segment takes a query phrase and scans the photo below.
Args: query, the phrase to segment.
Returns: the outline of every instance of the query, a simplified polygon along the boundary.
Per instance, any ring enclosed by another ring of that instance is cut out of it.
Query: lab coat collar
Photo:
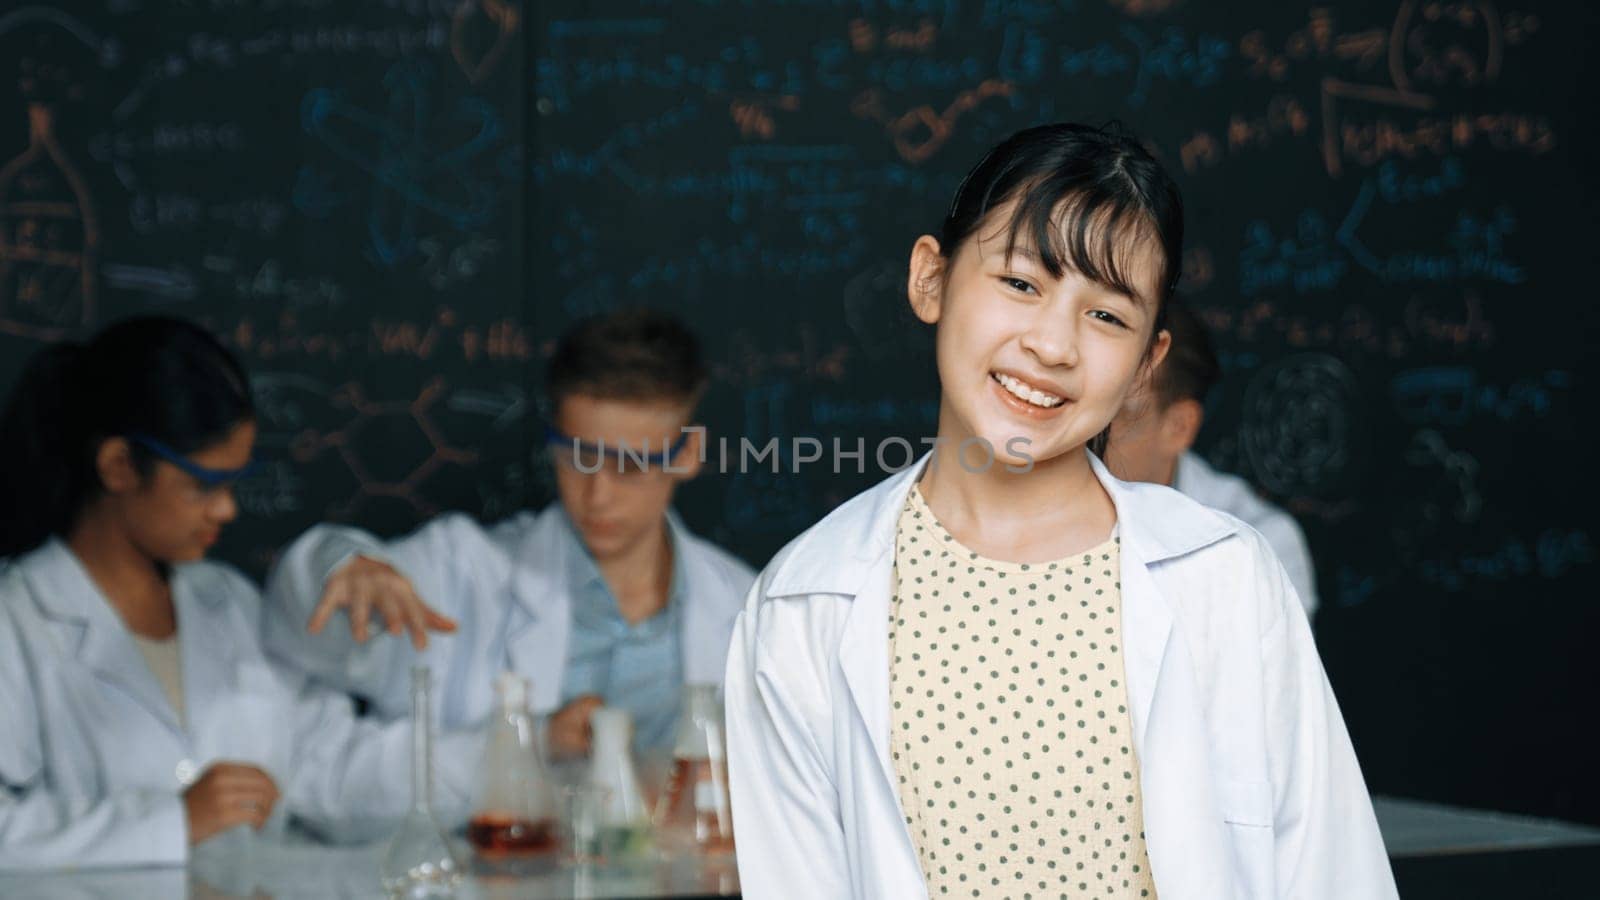
[[[76,636],[76,656],[97,676],[130,696],[172,731],[182,736],[184,730],[176,713],[134,641],[131,632],[80,561],[62,540],[54,538],[17,562],[20,569],[31,582],[44,614],[60,623],[67,634]],[[178,639],[186,698],[196,698],[195,686],[210,686],[209,673],[194,671],[198,659],[232,660],[232,648],[214,646],[216,640],[226,640],[226,634],[205,627],[201,617],[210,616],[224,599],[221,591],[194,591],[187,575],[187,567],[179,565],[169,575],[179,624]],[[214,642],[202,651],[195,643]]]
[[[560,685],[565,668],[576,589],[600,575],[559,502],[538,514],[520,542],[516,562],[520,575],[513,581],[516,600],[532,615],[528,625],[508,638],[508,653],[515,669],[535,678],[536,703],[551,708],[560,703]],[[678,620],[685,683],[721,684],[723,657],[706,649],[711,635],[726,634],[726,623],[719,621],[718,611],[707,599],[720,582],[709,558],[673,510],[666,513],[675,561],[669,603],[682,605]]]
[[[840,667],[855,707],[864,724],[879,764],[881,788],[892,792],[896,780],[888,750],[890,725],[888,623],[894,538],[899,515],[908,494],[927,462],[923,461],[852,500],[802,538],[776,572],[764,594],[768,597],[814,594],[844,595],[852,599],[838,649]],[[1166,783],[1192,777],[1195,773],[1151,755],[1148,738],[1159,683],[1170,683],[1175,698],[1166,706],[1182,707],[1186,699],[1181,676],[1164,672],[1175,613],[1148,570],[1151,565],[1190,553],[1235,533],[1233,522],[1161,486],[1128,484],[1118,480],[1091,454],[1093,470],[1115,504],[1122,549],[1122,585],[1125,670],[1136,752],[1146,763],[1146,778],[1166,790]],[[1193,876],[1197,884],[1211,885],[1218,877],[1211,864],[1186,866],[1183,857],[1162,856],[1162,877],[1184,879]],[[1161,833],[1150,838],[1164,843],[1170,837],[1160,826],[1146,823]],[[1182,716],[1185,711],[1175,707],[1165,715]]]
[[[925,455],[917,463],[846,502],[800,539],[769,583],[764,595],[774,597],[811,594],[858,595],[870,570],[893,546],[896,524],[908,494],[926,466],[930,455]],[[1148,566],[1179,557],[1226,538],[1237,532],[1236,522],[1193,502],[1172,503],[1174,494],[1166,487],[1124,482],[1111,475],[1098,457],[1088,454],[1093,471],[1115,505],[1124,556]]]

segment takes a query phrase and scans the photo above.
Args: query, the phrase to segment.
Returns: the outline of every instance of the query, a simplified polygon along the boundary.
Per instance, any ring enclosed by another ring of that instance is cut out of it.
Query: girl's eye
[[[1105,310],[1092,310],[1091,315],[1102,321],[1109,323],[1120,328],[1127,329],[1128,325],[1115,315]]]
[[[1008,276],[1000,276],[1000,280],[1009,287],[1014,290],[1024,293],[1029,293],[1034,291],[1033,286],[1028,282],[1022,279]]]

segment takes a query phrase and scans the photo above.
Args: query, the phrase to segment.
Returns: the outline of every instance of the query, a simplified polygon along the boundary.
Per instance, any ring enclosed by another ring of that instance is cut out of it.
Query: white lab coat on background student
[[[1314,568],[1305,536],[1297,521],[1286,511],[1262,498],[1248,482],[1238,476],[1218,471],[1193,452],[1186,452],[1180,456],[1176,466],[1173,488],[1204,505],[1225,512],[1249,525],[1263,536],[1284,568],[1309,618],[1318,606]]]
[[[508,669],[533,680],[533,711],[544,715],[560,707],[572,622],[572,554],[580,551],[557,503],[537,514],[521,513],[487,529],[463,514],[446,515],[388,544],[357,528],[318,525],[294,542],[273,570],[267,584],[266,640],[271,652],[326,683],[369,700],[375,715],[386,718],[405,713],[407,701],[406,669],[419,658],[443,676],[435,707],[439,720],[448,728],[480,723],[494,708],[494,676]],[[754,574],[743,562],[691,533],[669,512],[675,559],[684,584],[681,630],[682,673],[685,684],[721,684],[730,635]],[[457,632],[431,634],[427,648],[419,654],[406,636],[378,632],[365,643],[355,643],[345,613],[336,614],[318,636],[304,631],[328,577],[357,553],[387,562],[409,579],[422,601],[457,622]]]
[[[1397,892],[1362,775],[1295,592],[1261,536],[1242,524],[1161,486],[1120,483],[1092,456],[1094,470],[1115,504],[1121,541],[1126,680],[1141,778],[1145,831],[1152,871],[1161,900],[1391,899]],[[757,580],[736,628],[726,681],[731,793],[742,891],[751,900],[824,897],[881,900],[927,897],[922,870],[902,813],[889,751],[890,722],[888,618],[897,519],[924,461],[847,502],[780,552]]]
[[[386,835],[410,806],[410,730],[404,722],[382,728],[356,719],[348,697],[305,684],[303,677],[270,664],[259,643],[260,597],[252,583],[224,565],[200,561],[172,567],[171,586],[176,612],[184,705],[182,722],[120,617],[64,542],[54,539],[0,569],[0,870],[126,865],[184,864],[190,853],[183,792],[217,761],[256,765],[271,775],[281,795],[263,834],[280,834],[290,816],[330,840],[370,840]],[[479,734],[440,735],[435,756],[435,798],[445,817],[463,820],[483,743]]]

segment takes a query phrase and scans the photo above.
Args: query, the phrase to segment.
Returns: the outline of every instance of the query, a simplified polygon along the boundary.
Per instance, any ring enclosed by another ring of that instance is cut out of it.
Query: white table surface
[[[301,842],[275,843],[251,840],[240,833],[199,847],[187,867],[0,874],[0,898],[7,900],[177,900],[332,898],[375,900],[384,897],[376,876],[383,845],[340,849]],[[1600,844],[1600,828],[1494,812],[1458,808],[1397,798],[1376,797],[1374,804],[1390,855],[1397,858]],[[738,881],[730,861],[707,865],[684,860],[673,866],[559,868],[522,878],[470,878],[457,893],[464,900],[544,900],[548,898],[649,898],[737,896]]]

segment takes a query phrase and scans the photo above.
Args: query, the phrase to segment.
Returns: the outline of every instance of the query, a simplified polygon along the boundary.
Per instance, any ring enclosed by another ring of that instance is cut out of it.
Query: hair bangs
[[[1150,295],[1150,287],[1140,284],[1139,267],[1153,253],[1160,262],[1156,290],[1166,282],[1171,261],[1166,259],[1156,223],[1138,198],[1122,185],[1113,186],[1100,182],[1087,182],[1064,174],[1049,178],[1016,193],[1019,200],[1009,217],[1006,253],[1013,254],[1020,242],[1034,251],[1051,275],[1059,278],[1068,270],[1119,293],[1154,303],[1160,299]]]

